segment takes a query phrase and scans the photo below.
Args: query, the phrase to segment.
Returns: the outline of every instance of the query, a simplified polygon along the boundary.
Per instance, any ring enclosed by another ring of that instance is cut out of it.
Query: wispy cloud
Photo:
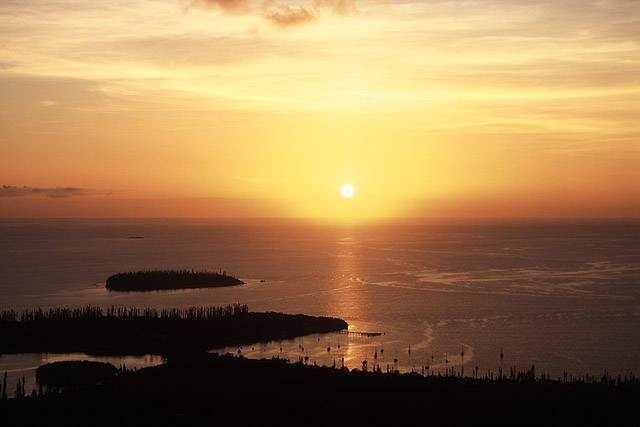
[[[286,28],[303,24],[309,23],[318,19],[323,12],[328,12],[334,15],[345,16],[354,15],[358,13],[355,0],[315,0],[305,4],[295,6],[274,1],[265,1],[262,5],[262,10],[264,18],[272,25],[279,28]]]
[[[304,24],[313,21],[317,19],[317,13],[313,8],[306,6],[275,5],[267,8],[264,13],[265,19],[275,26],[280,28],[284,28]]]
[[[215,8],[219,8],[227,12],[232,11],[237,11],[241,10],[246,9],[249,3],[249,0],[190,0],[190,4],[193,6],[202,6]]]
[[[332,13],[345,16],[357,14],[358,10],[356,6],[356,0],[314,0],[313,4],[316,9],[327,8],[332,11]]]
[[[79,196],[108,195],[112,194],[112,191],[70,187],[65,187],[45,188],[22,186],[23,187],[3,185],[0,189],[0,198],[5,197],[43,196],[54,198],[65,198]]]
[[[357,14],[356,0],[316,0],[297,2],[278,0],[265,0],[260,3],[253,3],[248,0],[190,0],[189,7],[202,7],[219,9],[225,12],[260,15],[269,23],[278,28],[286,28],[309,23],[315,21],[325,12],[335,15],[346,16]]]

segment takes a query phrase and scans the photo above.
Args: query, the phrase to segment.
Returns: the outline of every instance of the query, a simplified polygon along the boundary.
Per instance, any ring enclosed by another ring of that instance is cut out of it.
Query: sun
[[[352,197],[354,195],[355,191],[354,187],[353,186],[349,184],[345,184],[340,188],[340,192],[343,197],[348,198]]]

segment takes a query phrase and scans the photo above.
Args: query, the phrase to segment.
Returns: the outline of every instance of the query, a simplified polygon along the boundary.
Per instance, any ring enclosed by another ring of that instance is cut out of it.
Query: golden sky
[[[461,0],[457,1],[329,0],[113,0],[98,3],[78,0],[1,0],[0,11],[0,217],[640,217],[640,0]],[[353,184],[356,194],[348,200],[339,194],[341,184]]]

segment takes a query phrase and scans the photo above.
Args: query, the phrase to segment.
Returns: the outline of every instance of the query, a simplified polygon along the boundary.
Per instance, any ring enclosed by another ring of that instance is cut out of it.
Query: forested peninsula
[[[236,305],[224,307],[192,307],[185,309],[167,309],[109,308],[105,310],[99,307],[91,306],[76,309],[64,308],[45,310],[5,311],[0,314],[0,353],[53,352],[82,352],[98,355],[142,355],[147,353],[169,356],[183,352],[204,351],[229,345],[240,345],[266,341],[288,339],[309,334],[333,332],[345,329],[349,326],[341,319],[269,312],[265,313],[250,312],[246,305]]]
[[[171,290],[235,286],[244,284],[244,282],[231,275],[227,275],[226,271],[215,272],[186,270],[144,270],[146,271],[127,272],[117,273],[109,277],[106,281],[106,289],[116,291],[144,292],[164,290]]]

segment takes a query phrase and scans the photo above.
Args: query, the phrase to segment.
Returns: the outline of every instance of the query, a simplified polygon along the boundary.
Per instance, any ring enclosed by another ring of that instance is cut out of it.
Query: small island
[[[106,282],[106,290],[143,292],[163,290],[171,290],[205,288],[210,288],[243,285],[245,283],[233,276],[227,275],[225,271],[216,272],[202,271],[196,272],[192,270],[145,270],[147,271],[128,272],[115,274],[109,277]]]

